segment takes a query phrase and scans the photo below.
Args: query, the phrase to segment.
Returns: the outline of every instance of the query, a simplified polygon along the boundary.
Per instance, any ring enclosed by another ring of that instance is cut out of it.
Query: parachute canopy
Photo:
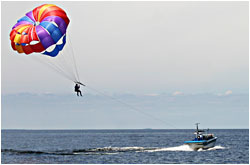
[[[28,54],[35,52],[44,54],[53,57],[57,56],[58,54],[63,48],[66,42],[66,33],[67,27],[70,21],[65,11],[55,5],[51,4],[44,4],[25,14],[25,16],[18,20],[16,24],[14,25],[10,34],[11,45],[13,49],[19,53],[23,53]]]

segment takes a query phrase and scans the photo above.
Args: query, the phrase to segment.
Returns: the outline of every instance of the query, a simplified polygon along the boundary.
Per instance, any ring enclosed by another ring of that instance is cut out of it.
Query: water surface
[[[192,151],[188,146],[182,144],[184,141],[193,139],[193,130],[168,130],[142,129],[140,130],[2,130],[2,146],[1,150],[2,158],[2,163],[31,164],[44,163],[63,164],[61,163],[74,164],[108,164],[112,163],[119,164],[171,164],[175,163],[196,164],[194,163],[205,164],[249,164],[249,129],[219,129],[210,131],[218,137],[217,142],[215,147],[207,150]]]

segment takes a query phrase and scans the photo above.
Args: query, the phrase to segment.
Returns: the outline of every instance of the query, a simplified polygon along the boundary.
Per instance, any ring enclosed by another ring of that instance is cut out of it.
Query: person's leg
[[[79,90],[81,97],[82,95],[82,94],[80,90]]]

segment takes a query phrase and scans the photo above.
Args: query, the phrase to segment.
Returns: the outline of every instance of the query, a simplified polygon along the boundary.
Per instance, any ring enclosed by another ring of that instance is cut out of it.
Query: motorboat
[[[198,128],[199,123],[194,124],[196,125],[196,131],[194,132],[195,136],[195,138],[193,140],[189,141],[185,141],[184,143],[194,150],[196,151],[200,149],[206,149],[214,147],[216,142],[217,136],[216,138],[213,134],[209,134],[209,129],[205,130],[202,130]]]

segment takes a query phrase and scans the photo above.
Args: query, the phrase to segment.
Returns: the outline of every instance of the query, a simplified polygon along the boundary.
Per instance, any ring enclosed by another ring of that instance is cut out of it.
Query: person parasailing
[[[80,90],[80,85],[86,86],[80,82],[75,59],[73,49],[70,38],[67,32],[67,30],[70,20],[67,15],[65,11],[61,8],[55,5],[51,4],[44,4],[37,7],[31,11],[25,14],[26,15],[17,20],[16,24],[12,28],[10,33],[10,37],[11,45],[12,49],[20,54],[24,53],[28,55],[32,54],[30,58],[37,60],[42,63],[48,66],[55,71],[76,84],[75,89],[78,96],[82,94]],[[66,39],[66,33],[68,39]]]
[[[80,96],[82,96],[82,93],[80,89],[80,85],[86,86],[85,85],[79,82],[74,82],[76,83],[75,86],[75,91],[77,94],[78,97],[80,93]]]

